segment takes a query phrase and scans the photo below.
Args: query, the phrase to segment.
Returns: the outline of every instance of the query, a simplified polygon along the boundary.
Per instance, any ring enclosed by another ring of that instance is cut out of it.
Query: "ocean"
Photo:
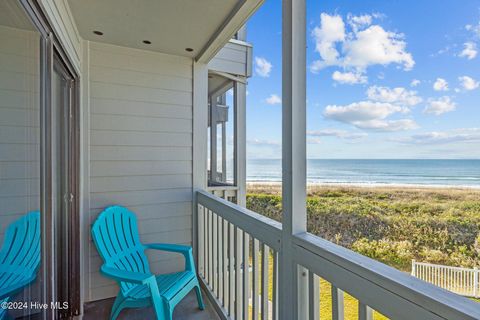
[[[307,161],[307,183],[314,183],[338,185],[344,184],[365,185],[404,185],[473,187],[480,188],[480,160],[369,160],[364,159],[360,160],[328,160],[312,159]],[[281,181],[281,159],[252,159],[247,162],[247,182],[276,182]]]

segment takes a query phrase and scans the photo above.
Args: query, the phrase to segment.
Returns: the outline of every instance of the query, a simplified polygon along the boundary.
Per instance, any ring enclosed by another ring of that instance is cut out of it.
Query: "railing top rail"
[[[245,231],[252,236],[275,250],[280,252],[281,246],[281,223],[247,209],[202,190],[196,192],[197,203],[212,211],[219,216],[225,219],[234,225]]]
[[[474,268],[470,268],[451,266],[435,264],[430,263],[413,261],[413,264],[417,266],[423,266],[439,268],[452,269],[462,271],[467,271],[472,272],[479,271],[479,270]]]
[[[361,301],[389,317],[397,319],[456,319],[461,320],[472,319],[480,319],[480,308],[479,304],[427,283],[386,265],[308,233],[304,233],[294,236],[295,258],[298,263],[306,267],[336,286],[348,292]]]

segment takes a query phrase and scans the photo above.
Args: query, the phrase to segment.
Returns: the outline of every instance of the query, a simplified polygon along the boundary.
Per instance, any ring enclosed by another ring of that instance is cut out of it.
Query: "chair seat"
[[[183,287],[191,281],[195,279],[195,274],[190,271],[186,271],[182,272],[168,274],[164,274],[156,276],[157,284],[161,295],[168,300],[170,300],[178,293],[178,289]],[[137,300],[141,299],[150,298],[151,292],[147,285],[139,285],[134,287],[127,293],[126,298],[134,299]]]

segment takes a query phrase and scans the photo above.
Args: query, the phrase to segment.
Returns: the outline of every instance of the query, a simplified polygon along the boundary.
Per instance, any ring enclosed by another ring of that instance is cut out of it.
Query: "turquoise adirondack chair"
[[[3,244],[0,250],[0,302],[8,302],[14,295],[18,293],[35,280],[40,265],[41,241],[40,216],[40,212],[34,211],[23,216],[8,226]],[[7,310],[0,308],[0,320],[6,316]]]
[[[153,306],[158,319],[163,320],[172,319],[174,307],[193,289],[195,289],[199,308],[203,310],[204,306],[199,284],[196,274],[191,247],[172,244],[142,244],[139,237],[136,219],[135,215],[126,208],[119,206],[112,206],[105,209],[94,222],[92,229],[93,240],[104,262],[100,270],[102,274],[115,280],[119,283],[120,289],[112,308],[110,318],[115,320],[123,308],[135,308]],[[182,253],[185,258],[185,271],[159,275],[151,274],[147,258],[144,251],[150,249]]]

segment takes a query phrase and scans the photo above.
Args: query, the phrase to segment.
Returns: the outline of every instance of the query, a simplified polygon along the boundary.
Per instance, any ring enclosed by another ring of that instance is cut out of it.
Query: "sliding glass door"
[[[14,0],[1,0],[0,5],[0,248],[0,319],[6,313],[13,318],[41,313],[41,308],[34,303],[42,303],[42,292],[45,282],[42,276],[41,241],[42,222],[44,213],[41,209],[41,161],[40,157],[41,141],[40,74],[40,44],[41,36],[19,3]]]
[[[12,318],[67,318],[79,313],[79,253],[78,190],[79,154],[78,105],[76,101],[78,86],[77,79],[60,44],[34,2],[14,0],[1,0],[0,5],[0,319],[6,315]]]

